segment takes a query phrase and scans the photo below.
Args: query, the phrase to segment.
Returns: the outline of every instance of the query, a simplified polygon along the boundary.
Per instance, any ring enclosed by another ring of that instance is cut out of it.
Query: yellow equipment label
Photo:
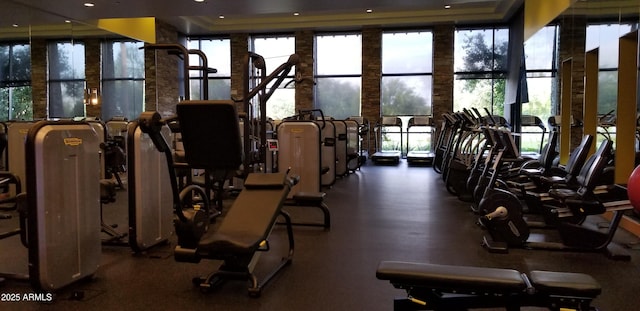
[[[68,146],[78,146],[82,144],[83,142],[83,140],[79,138],[72,137],[70,138],[64,138],[64,144]]]

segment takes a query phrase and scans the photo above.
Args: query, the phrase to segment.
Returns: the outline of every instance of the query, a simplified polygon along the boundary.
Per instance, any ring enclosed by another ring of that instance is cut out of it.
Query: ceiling
[[[95,27],[98,19],[112,18],[152,17],[175,26],[180,32],[189,35],[196,35],[241,32],[281,32],[302,29],[327,30],[354,29],[369,26],[400,27],[453,22],[459,24],[498,23],[507,21],[526,0],[205,0],[199,3],[193,0],[0,0],[0,38],[32,36],[52,36],[72,33],[73,37],[105,33]],[[631,12],[637,16],[640,0],[580,0],[573,6],[576,14],[620,14],[623,7],[632,7]],[[86,1],[92,1],[96,6],[90,7],[83,6]]]
[[[79,30],[84,26],[95,25],[98,19],[111,18],[154,17],[175,26],[180,32],[190,35],[242,32],[268,32],[286,31],[294,29],[351,29],[370,25],[401,26],[428,25],[441,22],[474,23],[482,22],[489,23],[506,21],[525,0],[232,0],[206,0],[199,2],[192,0],[0,0],[0,33],[23,32],[27,29],[48,32],[70,29],[67,20]],[[88,1],[94,2],[95,6],[86,8],[83,4]],[[445,10],[445,5],[451,6]],[[367,13],[367,8],[373,12]]]

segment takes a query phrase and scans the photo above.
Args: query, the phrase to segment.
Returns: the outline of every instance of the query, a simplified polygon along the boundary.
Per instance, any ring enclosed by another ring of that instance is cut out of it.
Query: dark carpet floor
[[[393,288],[388,282],[377,280],[375,274],[378,263],[383,260],[396,260],[489,267],[512,268],[523,271],[544,270],[590,273],[603,287],[603,292],[593,303],[601,310],[639,310],[640,304],[640,252],[631,250],[632,261],[614,261],[601,254],[513,249],[507,254],[491,254],[481,247],[483,232],[475,223],[476,218],[467,205],[446,191],[440,176],[429,167],[409,167],[403,161],[397,166],[364,166],[361,171],[339,180],[327,192],[326,202],[331,210],[332,226],[328,232],[318,228],[295,228],[295,253],[293,262],[266,287],[258,299],[247,296],[246,281],[230,282],[209,293],[204,293],[192,285],[192,278],[215,270],[219,262],[206,260],[196,264],[174,262],[172,251],[175,241],[135,256],[128,247],[103,246],[102,264],[94,278],[71,286],[57,293],[53,303],[0,302],[0,310],[285,310],[391,310],[393,298],[402,296],[405,292]],[[27,250],[20,246],[17,237],[0,240],[0,272],[27,272]],[[285,229],[277,226],[272,235],[272,251],[264,254],[256,269],[259,275],[267,270],[267,266],[282,257]],[[126,228],[126,208],[123,203],[127,195],[123,192],[118,196],[120,203],[105,206],[105,221],[123,224],[117,229]],[[0,288],[1,293],[31,293],[31,289],[26,282],[7,280]],[[295,219],[320,220],[321,216],[316,209],[289,208]],[[615,240],[621,243],[635,242],[637,238],[620,231]],[[13,220],[0,220],[0,230],[11,228]],[[73,299],[77,293],[83,294],[83,299]]]

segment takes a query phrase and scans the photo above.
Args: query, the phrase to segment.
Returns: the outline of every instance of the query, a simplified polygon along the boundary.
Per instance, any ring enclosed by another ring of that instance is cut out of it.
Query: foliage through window
[[[381,92],[381,112],[383,116],[399,116],[403,122],[403,132],[407,133],[407,124],[412,115],[432,115],[432,105],[433,39],[432,31],[405,31],[403,32],[384,32],[382,36],[382,69]],[[431,150],[430,128],[420,127],[410,129],[414,134],[403,137],[409,150]],[[399,148],[393,146],[398,146],[400,142],[398,135],[383,135],[382,150],[388,150],[395,149],[404,150],[404,145]]]
[[[339,119],[360,115],[361,95],[362,55],[362,42],[360,34],[322,34],[315,37],[316,60],[315,77],[316,82],[315,91],[315,102],[316,108],[322,109],[324,114]]]
[[[455,33],[454,54],[454,110],[458,111],[467,108],[475,107],[481,109],[486,108],[494,115],[504,115],[504,105],[505,83],[507,66],[508,28],[484,28],[482,29],[457,29]]]
[[[216,73],[208,73],[208,99],[227,100],[231,98],[231,55],[230,40],[227,38],[189,38],[187,45],[188,49],[194,49],[201,50],[205,55],[207,59],[208,67],[216,70]],[[189,78],[190,80],[190,99],[205,99],[202,82],[204,77],[204,71],[191,70]],[[200,58],[196,55],[191,55],[189,59],[190,65],[202,65]]]
[[[250,46],[250,50],[260,55],[265,59],[266,67],[266,75],[270,74],[277,68],[288,60],[291,54],[295,54],[295,38],[292,36],[257,36],[251,38]],[[287,77],[267,102],[267,116],[273,119],[282,119],[295,114],[295,84],[291,83],[287,88],[283,88],[294,78],[295,70],[294,66]],[[261,82],[256,78],[254,86]],[[271,87],[270,83],[267,89]]]
[[[144,104],[144,51],[140,49],[143,45],[143,42],[125,41],[105,41],[102,47],[102,119],[107,121],[114,117],[118,116],[125,117],[129,120],[137,119],[143,110]]]
[[[31,120],[33,117],[32,102],[30,46],[27,44],[16,43],[12,44],[0,44],[0,121],[13,120]]]
[[[48,118],[62,118],[85,117],[84,99],[85,79],[85,57],[84,44],[80,42],[52,42],[48,44],[48,81],[49,91],[48,114]]]

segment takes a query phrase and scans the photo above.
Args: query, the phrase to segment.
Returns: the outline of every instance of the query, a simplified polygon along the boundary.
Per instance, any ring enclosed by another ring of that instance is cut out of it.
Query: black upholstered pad
[[[463,291],[506,292],[518,292],[526,289],[526,285],[520,272],[516,270],[462,266],[456,266],[432,264],[391,261],[384,261],[379,264],[376,274],[377,278],[383,280],[388,280],[394,284],[400,284],[404,286],[424,287],[436,289],[447,289]]]
[[[185,101],[178,103],[176,108],[184,147],[186,160],[191,167],[195,168],[229,170],[236,170],[242,162],[242,149],[239,125],[239,119],[234,101],[225,101],[203,100],[201,101]]]
[[[544,294],[565,296],[588,297],[596,298],[601,292],[601,286],[594,278],[589,275],[577,273],[551,272],[547,271],[531,271],[529,275],[532,283],[537,292]]]
[[[278,216],[290,188],[282,185],[280,188],[273,187],[255,188],[246,187],[236,199],[217,230],[211,234],[207,234],[203,237],[198,246],[198,253],[204,258],[219,258],[230,255],[250,255],[258,248],[261,242],[267,238]],[[279,177],[281,181],[281,186],[284,182],[283,178]],[[284,176],[276,173],[275,175]]]
[[[253,173],[248,175],[248,176],[244,183],[245,188],[250,189],[278,189],[284,187],[285,183],[286,175],[285,173],[275,173],[267,174],[257,173]]]

